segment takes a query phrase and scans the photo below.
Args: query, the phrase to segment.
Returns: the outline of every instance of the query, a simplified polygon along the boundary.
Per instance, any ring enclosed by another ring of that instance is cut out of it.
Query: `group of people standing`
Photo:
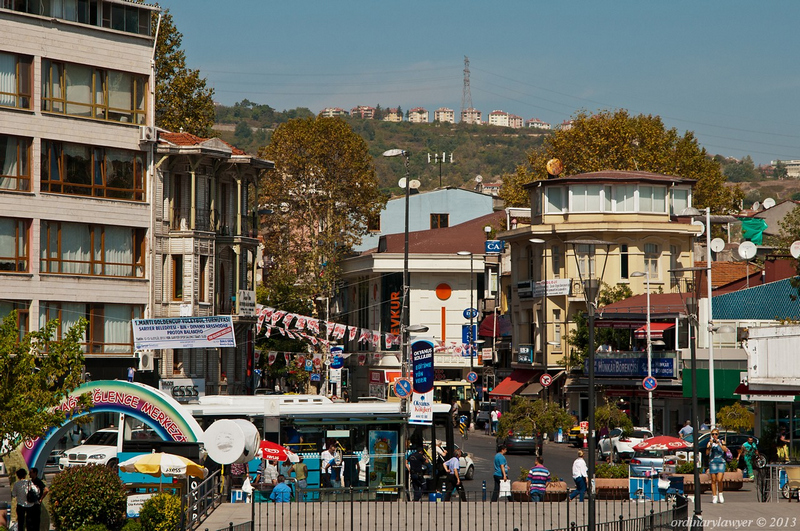
[[[43,480],[39,478],[37,468],[30,468],[30,479],[26,479],[29,473],[24,469],[18,469],[16,472],[16,480],[13,485],[12,490],[12,497],[16,499],[17,531],[36,531],[40,528],[41,514],[41,506],[42,502],[47,495],[49,491]]]

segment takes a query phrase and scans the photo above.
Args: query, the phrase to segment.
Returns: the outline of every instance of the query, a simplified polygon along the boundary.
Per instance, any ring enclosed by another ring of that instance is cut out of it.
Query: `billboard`
[[[232,316],[214,316],[212,317],[190,317],[155,319],[133,319],[134,346],[138,350],[196,348],[236,347]]]

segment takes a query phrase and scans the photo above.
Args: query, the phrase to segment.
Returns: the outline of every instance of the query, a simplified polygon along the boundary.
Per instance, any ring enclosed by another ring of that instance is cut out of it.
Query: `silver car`
[[[674,467],[677,463],[678,459],[676,455],[667,454],[667,451],[661,450],[640,450],[635,452],[629,463],[631,477],[653,477],[661,473],[665,465]]]

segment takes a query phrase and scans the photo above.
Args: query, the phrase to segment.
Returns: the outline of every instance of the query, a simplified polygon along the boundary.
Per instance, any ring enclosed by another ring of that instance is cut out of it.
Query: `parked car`
[[[462,454],[459,460],[460,476],[466,480],[472,480],[474,477],[475,469],[474,462],[469,453],[462,450]],[[437,452],[440,458],[444,461],[446,457],[446,454],[443,441],[437,441]],[[461,449],[458,445],[454,443],[454,449]]]
[[[570,430],[568,436],[568,440],[572,445],[572,446],[577,448],[582,447],[585,433],[581,431],[580,425],[574,425]]]
[[[645,477],[653,474],[657,474],[661,473],[665,465],[676,465],[678,460],[677,456],[669,454],[665,451],[661,450],[644,450],[635,452],[629,463],[631,477]]]
[[[533,455],[538,454],[541,450],[542,443],[540,435],[531,436],[514,433],[512,434],[497,437],[497,445],[505,444],[508,453],[521,452],[526,452]]]
[[[597,446],[598,458],[604,460],[611,455],[612,462],[617,462],[633,458],[634,453],[633,447],[646,439],[653,437],[652,433],[648,430],[644,428],[634,428],[628,435],[620,428],[616,428],[600,439]]]
[[[497,407],[496,402],[481,402],[478,407],[478,411],[476,419],[476,429],[484,429],[486,424],[491,422],[491,411]]]
[[[118,430],[115,428],[108,428],[99,430],[90,436],[80,445],[65,452],[63,456],[59,459],[59,469],[63,469],[75,466],[81,466],[89,464],[98,464],[113,467],[118,464],[117,447]]]
[[[46,462],[46,466],[58,466],[60,460],[63,456],[66,450],[58,449],[53,449],[50,453]]]

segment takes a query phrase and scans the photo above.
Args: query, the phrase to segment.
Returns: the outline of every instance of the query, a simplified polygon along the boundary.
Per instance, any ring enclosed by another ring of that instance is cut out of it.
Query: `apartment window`
[[[199,302],[208,302],[207,297],[207,278],[208,256],[200,256],[199,265],[199,275],[198,298]]]
[[[92,303],[40,302],[40,327],[45,325],[49,321],[56,319],[60,321],[57,337],[61,339],[64,334],[82,318],[86,319],[89,323],[83,343],[84,352],[95,354],[132,354],[134,350],[131,324],[131,320],[141,318],[143,314],[143,307],[135,305]]]
[[[445,228],[449,226],[449,214],[435,214],[431,213],[430,216],[430,228],[433,229],[441,228]]]
[[[381,223],[380,214],[376,214],[378,215],[370,216],[367,222],[367,228],[369,232],[380,232],[381,228]]]
[[[639,186],[639,210],[643,212],[666,213],[666,188],[662,186]]]
[[[172,284],[173,288],[172,293],[172,299],[175,301],[182,301],[184,293],[183,270],[183,255],[172,255]]]
[[[561,278],[560,276],[562,264],[563,263],[561,251],[561,247],[557,245],[553,245],[551,248],[552,274],[553,278]]]
[[[32,58],[28,56],[22,56],[8,53],[0,52],[0,106],[12,107],[22,109],[31,109],[32,97]]]
[[[552,186],[546,188],[546,213],[559,213],[563,212],[565,204],[564,196],[566,190],[562,187]]]
[[[601,185],[576,185],[571,187],[572,201],[571,212],[601,212],[601,193],[604,187]]]
[[[630,184],[625,185],[619,185],[615,186],[615,206],[616,212],[635,212],[635,201],[636,185]]]
[[[144,261],[144,245],[146,230],[124,227],[49,221],[42,220],[40,232],[40,267],[42,273],[143,278],[145,270]]]
[[[627,244],[620,244],[620,279],[629,279],[629,250]]]
[[[680,259],[680,247],[675,245],[670,245],[670,269],[673,270],[680,268],[681,266],[679,259]],[[670,275],[671,279],[671,287],[676,288],[678,283],[675,275]]]
[[[0,323],[13,312],[16,311],[16,324],[19,331],[19,339],[22,340],[29,329],[29,302],[10,301],[6,300],[0,300]]]
[[[595,270],[595,245],[581,244],[576,246],[576,251],[580,276],[584,279],[594,278]]]
[[[150,35],[150,21],[151,15],[150,11],[139,9],[135,7],[118,4],[112,4],[107,2],[103,4],[103,11],[102,26],[116,30],[145,35]]]
[[[107,148],[94,148],[84,145],[42,140],[41,180],[43,192],[137,201],[145,201],[145,154],[141,152]]]
[[[57,62],[45,59],[42,63],[42,111],[126,123],[144,124],[146,116],[146,95],[147,77],[124,72],[94,68],[89,66]]]
[[[29,222],[25,220],[10,218],[0,218],[0,272],[29,272]]]
[[[562,349],[560,345],[562,340],[561,317],[561,309],[555,309],[552,311],[553,319],[553,342],[560,344],[554,347],[558,350]]]
[[[645,253],[644,257],[645,265],[645,269],[650,275],[650,279],[659,278],[659,257],[660,259],[659,246],[656,244],[644,244]]]
[[[672,191],[672,207],[671,214],[676,215],[680,215],[684,210],[690,206],[689,199],[689,189],[673,188]]]
[[[31,172],[30,163],[31,139],[4,135],[0,135],[0,190],[21,191],[30,191],[30,178]]]

